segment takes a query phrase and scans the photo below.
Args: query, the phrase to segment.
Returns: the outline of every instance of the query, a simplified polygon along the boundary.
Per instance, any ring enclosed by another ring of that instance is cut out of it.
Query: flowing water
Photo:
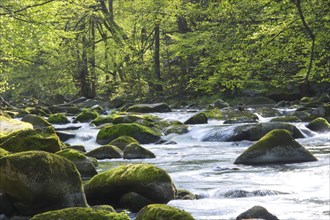
[[[223,135],[230,133],[236,125],[223,125],[223,121],[210,120],[208,124],[190,126],[189,132],[183,135],[173,134],[164,137],[165,140],[176,142],[178,144],[152,144],[143,146],[155,153],[158,158],[152,159],[126,160],[121,159],[105,160],[100,161],[99,172],[105,171],[121,164],[134,163],[151,163],[167,171],[178,189],[186,189],[199,196],[199,200],[174,200],[169,202],[170,205],[183,209],[192,214],[197,219],[235,219],[239,214],[256,205],[261,205],[280,219],[307,220],[330,219],[330,133],[318,134],[307,129],[304,123],[294,123],[307,137],[297,140],[306,148],[311,151],[319,161],[313,162],[278,165],[250,166],[233,164],[235,160],[245,149],[254,143],[250,141],[230,142],[203,142],[203,137],[211,132],[219,132]],[[77,137],[66,142],[73,144],[83,144],[88,151],[99,146],[95,141],[98,129],[87,124],[77,124],[82,127],[75,131]],[[182,111],[177,111],[169,113],[154,114],[162,118],[184,121],[195,113]],[[259,116],[259,121],[266,122],[270,119]]]

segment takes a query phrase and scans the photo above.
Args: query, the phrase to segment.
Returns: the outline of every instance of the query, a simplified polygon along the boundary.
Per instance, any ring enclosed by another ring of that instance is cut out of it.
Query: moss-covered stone
[[[162,219],[181,220],[194,220],[190,213],[187,212],[179,209],[178,208],[162,204],[152,204],[145,207],[137,214],[136,219],[137,220],[158,220]]]
[[[131,192],[135,192],[147,198],[155,203],[166,203],[175,197],[175,188],[170,177],[166,172],[166,171],[150,164],[129,164],[127,165],[123,165],[99,174],[95,176],[85,184],[85,192],[89,204],[108,204],[118,206],[119,199],[125,194]]]
[[[301,119],[296,116],[282,116],[284,117],[279,117],[271,119],[271,122],[301,122]]]
[[[224,117],[220,109],[218,108],[215,108],[211,109],[203,111],[203,112],[206,116],[209,119],[213,119],[220,120],[224,118]]]
[[[123,213],[116,213],[101,209],[87,208],[73,207],[75,208],[68,208],[59,210],[51,211],[39,214],[32,217],[31,220],[130,220],[129,216],[127,214]]]
[[[184,124],[206,124],[208,120],[207,116],[202,112],[201,112],[199,113],[198,113],[194,115],[184,122]]]
[[[127,112],[133,112],[144,113],[161,112],[170,112],[172,111],[170,107],[167,104],[163,103],[156,103],[154,104],[138,104],[131,106],[126,109]]]
[[[128,209],[133,212],[137,212],[136,213],[142,209],[144,207],[150,204],[152,204],[152,201],[144,197],[139,194],[134,192],[130,192],[123,195],[120,199],[120,207],[122,207]]]
[[[0,147],[10,152],[19,152],[33,150],[39,150],[54,153],[61,150],[63,144],[60,140],[58,136],[57,136],[53,127],[44,127],[46,128],[32,129],[28,130],[24,130],[8,135],[4,137],[0,138]]]
[[[240,216],[237,216],[236,220],[253,219],[258,219],[275,220],[279,220],[277,217],[268,212],[268,210],[261,206],[255,206],[253,207],[239,215]]]
[[[26,122],[27,122],[33,125],[33,128],[40,128],[52,126],[49,122],[46,121],[43,117],[35,115],[29,114],[23,117],[21,121]]]
[[[105,159],[111,159],[118,158],[122,158],[122,154],[123,154],[122,150],[115,146],[108,144],[110,145],[105,145],[92,150],[86,153],[87,156],[93,157],[100,160]]]
[[[318,118],[317,118],[312,121],[306,125],[306,127],[313,131],[318,132],[329,132],[330,130],[330,126],[329,122],[325,119],[320,117]]]
[[[154,153],[153,153],[147,149],[136,143],[133,143],[126,146],[123,152],[123,158],[126,159],[141,159],[150,158],[154,158],[156,157]]]
[[[56,153],[56,154],[66,158],[72,162],[74,163],[82,177],[85,178],[89,178],[97,174],[96,168],[95,167],[92,161],[86,156],[82,153],[76,150],[70,149],[66,149]]]
[[[142,144],[146,144],[156,142],[160,139],[161,133],[151,129],[147,127],[136,123],[132,123],[128,124],[126,123],[122,123],[124,124],[110,125],[106,126],[100,130],[98,134],[97,135],[97,143],[102,144],[107,144],[113,140],[121,136],[129,136],[135,138],[138,142]]]
[[[275,105],[276,103],[276,101],[270,98],[261,96],[257,96],[255,97],[247,97],[243,99],[242,100],[244,104],[251,105],[266,105],[264,104]]]
[[[31,215],[51,210],[75,206],[80,207],[86,207],[87,205],[82,186],[81,178],[76,168],[73,163],[66,159],[57,155],[45,152],[37,151],[30,151],[8,155],[8,156],[0,158],[0,187],[4,193],[10,197],[10,199],[18,214],[25,215]]]
[[[99,116],[98,112],[94,110],[84,109],[76,118],[74,121],[75,122],[89,122],[98,117],[99,117]]]
[[[140,143],[137,140],[132,137],[128,136],[121,136],[117,138],[110,142],[110,145],[113,145],[118,147],[119,149],[124,150],[124,148],[128,145],[132,143]]]
[[[177,125],[170,125],[170,126],[165,128],[164,130],[164,134],[167,135],[173,133],[180,134],[184,134],[188,132],[188,126],[183,124],[179,124]]]
[[[0,158],[4,157],[8,155],[10,155],[10,153],[4,149],[2,148],[0,148]]]
[[[27,130],[33,129],[33,125],[30,123],[24,122],[17,120],[9,118],[2,116],[0,116],[0,138],[11,134],[18,131]],[[0,142],[1,144],[1,139]]]
[[[272,164],[293,163],[313,161],[317,160],[313,155],[296,141],[292,137],[289,131],[282,129],[275,129],[268,133],[257,142],[250,147],[237,158],[234,163],[237,164]]]
[[[62,104],[58,105],[54,105],[50,107],[49,106],[49,110],[54,114],[59,113],[66,113],[75,115],[80,113],[80,108],[73,104]]]
[[[49,123],[56,124],[66,124],[70,122],[65,113],[55,113],[57,114],[53,114],[49,116],[48,121]]]
[[[273,108],[264,107],[256,109],[256,113],[260,114],[263,117],[271,117],[282,116],[283,114],[278,110]]]
[[[191,192],[187,190],[183,189],[178,189],[177,192],[176,198],[174,199],[179,200],[193,200],[197,199],[197,196]]]
[[[77,150],[81,152],[85,152],[84,153],[86,152],[85,146],[81,145],[71,145],[66,148],[71,149]]]
[[[113,119],[113,116],[111,115],[107,116],[99,116],[93,120],[92,119],[91,124],[94,124],[96,126],[102,125],[103,124],[112,123]]]

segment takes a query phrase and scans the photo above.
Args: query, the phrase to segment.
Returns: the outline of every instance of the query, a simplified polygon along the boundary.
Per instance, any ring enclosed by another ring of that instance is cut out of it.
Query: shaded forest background
[[[329,90],[330,76],[330,31],[330,10],[328,0],[176,0],[0,0],[0,95],[7,100],[19,100],[26,96],[49,101],[57,95],[94,97],[99,96],[109,98],[124,97],[132,99],[141,99],[159,97],[167,98],[189,96],[205,96],[220,94],[230,97],[259,93],[267,94],[286,93],[308,95]]]

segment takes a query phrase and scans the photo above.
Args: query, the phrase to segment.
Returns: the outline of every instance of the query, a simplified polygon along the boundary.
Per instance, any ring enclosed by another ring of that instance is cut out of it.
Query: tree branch
[[[56,0],[49,0],[44,2],[31,5],[29,5],[25,7],[15,11],[10,11],[6,13],[0,13],[0,16],[14,14],[24,11],[30,8],[41,6],[52,2]]]

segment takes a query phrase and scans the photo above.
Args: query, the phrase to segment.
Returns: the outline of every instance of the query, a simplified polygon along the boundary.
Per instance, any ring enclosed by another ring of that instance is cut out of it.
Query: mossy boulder
[[[97,148],[90,151],[85,154],[87,156],[93,157],[100,160],[105,159],[111,159],[118,158],[122,158],[122,154],[123,154],[122,150],[115,146],[108,144],[110,145],[105,145]]]
[[[191,192],[187,190],[183,189],[178,189],[177,192],[176,198],[174,199],[179,200],[193,200],[197,199],[197,198],[196,194],[194,194]]]
[[[266,104],[271,105],[275,105],[276,103],[276,101],[270,98],[262,96],[257,96],[255,97],[246,97],[243,99],[241,100],[245,103],[243,104],[250,105],[264,105]]]
[[[199,113],[198,113],[194,115],[184,122],[184,124],[207,124],[208,120],[207,116],[202,112],[201,112]]]
[[[49,122],[46,121],[43,117],[35,115],[29,114],[27,115],[25,115],[21,120],[21,121],[26,122],[27,122],[33,125],[33,128],[40,128],[52,126]]]
[[[221,99],[218,99],[216,100],[209,106],[221,109],[223,108],[230,107],[229,104]]]
[[[74,121],[75,122],[89,122],[98,117],[99,116],[98,112],[94,110],[84,109],[76,118]]]
[[[258,116],[253,113],[252,112],[248,110],[240,109],[240,107],[238,107],[238,109],[231,108],[229,109],[222,109],[222,113],[223,117],[222,119],[224,120],[239,121],[237,122],[242,121],[242,122],[247,121],[251,122],[252,121],[256,121],[258,120]]]
[[[53,114],[49,116],[48,121],[49,123],[56,124],[66,124],[70,122],[65,113],[55,113],[57,114]]]
[[[80,108],[73,104],[60,104],[58,105],[54,105],[50,107],[49,106],[49,110],[54,114],[59,113],[67,113],[73,115],[79,114],[81,112]]]
[[[33,129],[33,125],[30,123],[24,122],[17,120],[9,118],[2,116],[0,116],[0,138],[6,136],[15,132],[21,131],[24,130],[29,130]],[[0,139],[0,143],[1,143],[1,139]]]
[[[83,189],[80,175],[73,163],[66,159],[57,155],[45,152],[37,151],[30,151],[8,155],[8,156],[0,158],[0,187],[3,192],[10,197],[10,199],[18,214],[25,215],[31,215],[51,210],[77,206],[78,207],[86,207],[87,205]]]
[[[97,172],[92,160],[86,156],[82,153],[76,150],[70,149],[66,149],[55,153],[58,155],[64,157],[74,163],[78,170],[81,175],[82,178],[90,178],[95,175],[97,174]]]
[[[317,118],[312,121],[306,125],[306,127],[313,131],[318,132],[329,132],[330,130],[330,126],[329,122],[325,119],[320,117],[318,118]]]
[[[123,213],[117,213],[102,209],[88,208],[76,207],[72,207],[74,208],[67,208],[59,210],[51,211],[39,214],[32,217],[31,220],[130,220],[129,216],[127,214]]]
[[[128,136],[132,137],[138,141],[139,143],[144,144],[152,143],[156,142],[160,139],[161,133],[158,131],[153,130],[145,126],[135,123],[122,123],[124,124],[110,125],[106,126],[102,128],[101,129],[97,135],[97,143],[102,144],[107,144],[117,138],[121,136]]]
[[[218,108],[212,108],[214,109],[209,109],[202,112],[206,115],[206,117],[209,119],[213,119],[220,120],[224,118],[224,117],[220,109]]]
[[[316,161],[317,159],[307,150],[296,141],[292,137],[289,131],[282,129],[275,129],[268,133],[257,142],[250,147],[237,158],[234,163],[237,164],[252,164],[250,165],[259,164],[273,164],[294,163]]]
[[[71,145],[66,147],[69,149],[73,149],[84,153],[86,152],[85,146],[81,145]]]
[[[20,131],[15,133],[13,133],[4,137],[0,138],[0,147],[10,152],[19,152],[33,150],[39,150],[54,153],[61,150],[64,145],[60,140],[58,136],[57,136],[53,127],[44,127],[44,128],[25,130]]]
[[[139,212],[136,217],[136,220],[158,220],[162,219],[179,220],[194,220],[190,213],[187,212],[179,209],[178,208],[163,204],[152,204],[145,207],[141,210]]]
[[[256,109],[256,113],[257,113],[263,117],[273,117],[282,116],[283,114],[284,113],[280,113],[282,112],[278,110],[273,108],[263,107],[261,108]]]
[[[123,158],[126,159],[139,159],[154,158],[156,157],[154,153],[153,153],[147,149],[143,147],[139,144],[135,143],[133,143],[126,146],[123,152]]]
[[[9,153],[11,152],[9,152],[2,148],[0,148],[0,158],[4,157],[11,154]]]
[[[128,136],[121,136],[117,138],[110,142],[110,144],[118,147],[119,149],[124,150],[124,148],[128,145],[132,143],[140,143],[137,140],[132,137]]]
[[[155,203],[167,203],[175,197],[175,188],[170,177],[166,172],[166,171],[150,164],[130,164],[126,165],[122,165],[99,174],[95,176],[85,184],[85,192],[89,204],[108,204],[118,206],[119,201],[122,196],[127,193],[134,192],[139,194]]]
[[[279,117],[271,119],[271,122],[301,122],[301,119],[296,116],[281,116],[283,117]]]
[[[164,134],[167,135],[173,133],[180,134],[184,134],[188,132],[188,126],[183,124],[179,124],[175,125],[171,125],[167,127],[164,129],[162,130],[164,130]]]
[[[138,104],[131,106],[126,109],[127,112],[133,112],[144,113],[161,112],[170,112],[172,111],[170,107],[167,104],[163,103],[156,103],[154,104]]]
[[[279,220],[277,217],[272,214],[268,212],[268,210],[261,206],[255,206],[242,213],[238,216],[237,215],[236,220],[253,219],[257,219],[274,220]]]

